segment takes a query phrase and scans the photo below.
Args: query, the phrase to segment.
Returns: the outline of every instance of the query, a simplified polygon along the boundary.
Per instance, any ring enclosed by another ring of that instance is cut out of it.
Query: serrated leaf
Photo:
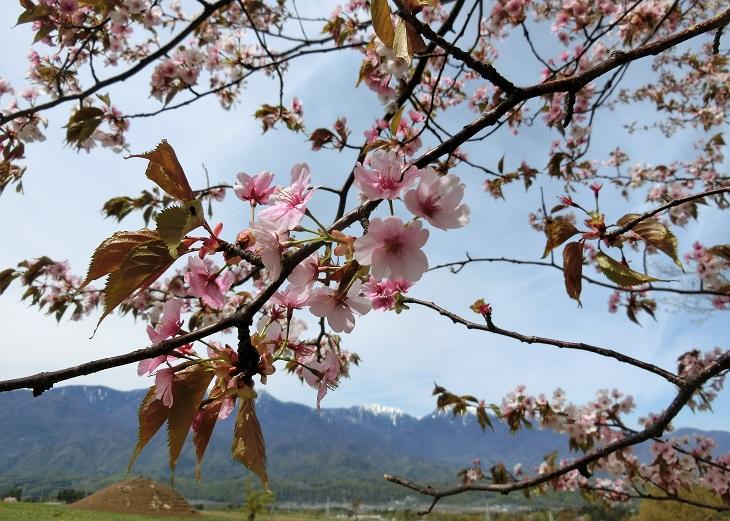
[[[157,230],[160,238],[167,244],[170,254],[173,258],[177,258],[177,251],[183,236],[192,230],[204,224],[204,211],[200,200],[188,201],[182,206],[177,206],[169,207],[158,214],[156,218]]]
[[[265,443],[261,428],[255,412],[255,403],[253,398],[247,397],[241,400],[235,424],[232,451],[234,459],[242,463],[260,478],[264,486],[268,491],[269,487],[266,465]]]
[[[175,467],[188,433],[207,389],[215,374],[214,370],[199,365],[195,365],[191,367],[175,373],[172,385],[173,402],[168,417],[168,438],[170,472],[174,474]]]
[[[646,219],[632,226],[631,230],[637,234],[647,243],[661,251],[670,257],[680,269],[684,271],[684,267],[678,256],[678,241],[676,237],[665,225],[658,221],[653,219]],[[639,214],[627,214],[620,218],[617,223],[620,227],[639,217]]]
[[[189,183],[173,149],[165,139],[154,150],[141,154],[134,154],[127,157],[140,157],[148,160],[149,162],[146,172],[146,176],[171,196],[181,201],[192,201],[195,197]]]
[[[659,281],[664,281],[664,279],[658,279],[633,270],[602,252],[598,252],[596,256],[596,264],[608,279],[622,287],[629,287],[650,282]]]
[[[175,259],[171,256],[165,241],[155,239],[141,243],[133,247],[123,259],[118,269],[112,272],[108,278],[104,293],[105,299],[104,311],[97,325],[123,301],[137,290],[145,288],[156,280],[173,264]]]
[[[399,126],[405,106],[401,106],[393,115],[390,120],[389,129],[394,136],[398,131]]]
[[[193,442],[195,447],[196,455],[195,475],[197,480],[201,480],[201,474],[200,467],[208,444],[210,439],[223,403],[223,397],[221,396],[200,407],[194,424],[193,433]]]
[[[378,38],[389,48],[393,48],[394,36],[394,31],[391,12],[387,0],[371,0],[370,8],[373,27]]]
[[[566,291],[569,297],[577,301],[580,306],[580,300],[580,296],[582,289],[583,248],[583,243],[579,242],[571,242],[566,245],[563,250],[563,269]]]
[[[565,218],[561,217],[553,217],[546,223],[545,233],[547,237],[547,241],[542,258],[547,257],[553,249],[561,244],[580,231],[569,221]]]
[[[407,30],[405,21],[399,17],[396,23],[392,48],[395,55],[406,62],[410,67],[413,52],[409,45]]]
[[[156,398],[156,387],[152,386],[140,405],[138,414],[139,422],[137,442],[128,465],[128,472],[130,472],[134,463],[143,449],[152,438],[159,430],[167,418],[170,409],[164,405],[162,401]]]
[[[118,232],[103,241],[94,251],[88,271],[85,279],[80,286],[79,290],[83,288],[92,281],[109,274],[119,268],[123,260],[132,248],[142,243],[159,238],[159,236],[156,231],[145,229],[135,231],[124,231]]]

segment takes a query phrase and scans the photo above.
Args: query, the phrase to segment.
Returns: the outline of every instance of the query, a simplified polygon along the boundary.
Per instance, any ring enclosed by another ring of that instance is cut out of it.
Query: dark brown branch
[[[600,459],[620,450],[636,445],[657,436],[661,436],[670,423],[705,382],[730,368],[730,351],[727,351],[711,364],[695,376],[687,378],[684,387],[680,388],[673,400],[655,422],[643,430],[611,443],[588,453],[582,457],[552,471],[530,478],[506,484],[493,484],[471,483],[440,490],[427,486],[421,485],[397,476],[385,475],[385,479],[415,491],[434,498],[427,514],[440,499],[470,491],[498,492],[503,494],[535,487],[551,481],[574,470],[584,468]]]
[[[681,198],[675,199],[659,207],[646,212],[637,217],[607,234],[606,238],[614,238],[632,229],[635,225],[660,213],[671,208],[696,200],[727,192],[730,192],[730,187],[724,187],[695,194]]]
[[[683,295],[696,296],[727,296],[726,292],[704,289],[688,289],[657,286],[649,284],[644,287],[623,287],[611,284],[582,275],[582,279],[589,283],[609,289],[631,293],[646,293],[652,291],[672,293]],[[451,269],[453,273],[458,273],[462,268],[468,264],[478,262],[501,262],[519,265],[527,265],[549,267],[562,271],[564,270],[561,266],[553,262],[534,261],[530,260],[515,259],[503,257],[472,257],[467,254],[467,259],[440,264],[429,268],[428,271],[432,271],[447,268]]]
[[[432,309],[453,322],[464,326],[468,329],[478,330],[512,338],[525,343],[549,345],[564,349],[570,349],[584,351],[615,359],[619,361],[642,369],[657,375],[680,387],[685,387],[686,383],[683,379],[672,373],[655,365],[639,360],[616,351],[581,342],[573,342],[532,335],[526,335],[513,331],[501,328],[495,325],[489,317],[486,325],[473,322],[451,312],[432,302],[404,296],[402,302],[418,305]]]
[[[36,106],[14,112],[7,115],[0,115],[0,126],[18,118],[31,115],[38,112],[43,111],[69,101],[76,100],[82,100],[109,85],[124,81],[169,52],[219,9],[230,3],[234,0],[219,0],[213,4],[209,4],[203,9],[202,13],[169,42],[152,53],[127,70],[123,72],[96,83],[87,89],[78,93],[66,95]]]

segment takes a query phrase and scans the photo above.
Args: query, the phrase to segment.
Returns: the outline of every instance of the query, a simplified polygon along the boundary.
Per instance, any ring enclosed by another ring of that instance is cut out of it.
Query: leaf
[[[579,242],[571,242],[566,245],[563,250],[563,269],[566,291],[569,297],[576,300],[581,306],[580,297],[582,286],[583,250],[583,243]]]
[[[504,164],[505,156],[503,153],[503,155],[498,162],[497,166],[498,172],[498,173],[502,174],[504,171]]]
[[[157,239],[135,245],[125,257],[118,269],[111,273],[107,281],[104,294],[105,298],[104,311],[97,325],[123,301],[138,289],[144,289],[160,277],[173,263],[175,259],[170,254],[168,248],[164,241]]]
[[[20,275],[16,270],[12,268],[7,269],[0,272],[0,295],[2,295],[12,281]]]
[[[167,244],[171,257],[176,258],[179,245],[184,235],[190,231],[204,224],[204,213],[201,200],[195,200],[184,203],[184,206],[177,206],[169,207],[158,214],[156,218],[158,236]]]
[[[665,279],[659,279],[637,272],[610,257],[602,252],[598,252],[596,256],[596,264],[608,279],[622,287],[628,287],[650,282],[659,281]]]
[[[103,110],[97,107],[82,107],[71,116],[67,125],[66,140],[69,143],[75,143],[78,147],[91,136],[101,123],[104,114]]]
[[[394,36],[394,31],[391,12],[387,0],[372,0],[370,5],[371,15],[374,30],[379,39],[389,48],[393,48]]]
[[[32,22],[43,19],[48,17],[50,13],[50,8],[45,5],[36,5],[25,10],[18,18],[16,25],[19,25]]]
[[[678,241],[676,237],[665,225],[658,221],[653,219],[646,219],[634,225],[631,229],[637,234],[647,243],[661,251],[673,259],[676,265],[684,271],[684,267],[678,256]],[[639,214],[627,214],[620,218],[617,223],[620,227],[639,217]]]
[[[730,244],[724,244],[722,245],[717,245],[707,249],[707,252],[711,254],[725,259],[726,260],[730,261]]]
[[[411,53],[421,53],[427,50],[427,46],[421,36],[411,24],[406,22],[406,30],[409,49],[411,49]]]
[[[139,416],[139,423],[137,443],[129,462],[127,471],[130,472],[133,465],[143,449],[164,423],[168,416],[170,409],[164,405],[162,401],[156,398],[156,387],[152,386],[140,405],[138,416]]]
[[[393,115],[390,120],[389,127],[390,131],[393,135],[397,134],[399,126],[405,106],[401,106]]]
[[[476,410],[476,414],[478,422],[483,431],[485,431],[487,426],[493,429],[493,426],[490,419],[485,407],[479,405]]]
[[[171,471],[174,475],[175,467],[188,433],[194,420],[200,404],[212,379],[215,374],[214,370],[199,365],[195,365],[191,367],[175,373],[172,385],[173,402],[168,417],[168,435],[169,461]]]
[[[406,24],[404,20],[400,18],[398,18],[395,29],[392,49],[397,58],[401,58],[410,66],[413,52],[409,45],[407,33]]]
[[[217,420],[223,401],[223,397],[218,397],[212,401],[200,406],[193,430],[193,442],[195,447],[196,455],[195,475],[197,480],[201,479],[200,467],[208,444]]]
[[[236,420],[232,448],[233,457],[243,464],[260,478],[264,486],[268,491],[269,487],[266,465],[265,443],[261,428],[255,412],[255,403],[252,397],[242,398]]]
[[[78,289],[81,290],[92,281],[116,271],[120,266],[123,260],[132,248],[142,243],[159,238],[157,232],[147,229],[143,229],[138,231],[124,231],[118,232],[103,241],[94,251],[86,277]]]
[[[565,218],[561,217],[555,217],[548,220],[545,230],[547,241],[542,258],[547,257],[552,250],[580,231],[569,221]]]
[[[196,198],[194,194],[173,149],[165,139],[154,150],[141,154],[134,154],[127,157],[140,157],[148,160],[149,162],[146,172],[146,176],[173,197],[181,201],[190,201]]]

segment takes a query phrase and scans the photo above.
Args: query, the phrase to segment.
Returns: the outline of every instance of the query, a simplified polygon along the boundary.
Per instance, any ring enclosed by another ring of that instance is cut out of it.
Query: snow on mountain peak
[[[386,406],[378,404],[369,404],[360,406],[359,405],[359,409],[364,412],[368,412],[374,415],[381,416],[387,416],[395,426],[398,420],[406,415],[406,413],[398,408]]]

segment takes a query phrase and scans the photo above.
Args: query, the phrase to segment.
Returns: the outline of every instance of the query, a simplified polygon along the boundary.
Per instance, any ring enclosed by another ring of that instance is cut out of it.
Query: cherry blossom
[[[431,225],[444,230],[462,227],[469,223],[470,208],[465,204],[460,204],[463,198],[465,186],[456,175],[450,174],[439,176],[433,168],[429,167],[419,171],[419,182],[417,188],[409,191],[404,195],[404,201],[407,208],[416,215],[425,218]]]
[[[355,325],[355,314],[362,315],[366,314],[371,308],[370,302],[366,297],[360,296],[361,281],[355,280],[345,292],[326,287],[315,288],[312,292],[308,302],[309,309],[312,314],[319,317],[326,317],[328,324],[333,331],[348,333],[352,331]]]
[[[371,220],[368,233],[355,241],[355,258],[360,264],[371,265],[372,275],[377,278],[403,278],[413,282],[417,281],[428,268],[428,259],[421,249],[425,244],[429,235],[428,230],[423,229],[419,221],[404,224],[399,217],[389,217],[384,220],[377,218]]]
[[[272,197],[274,201],[271,206],[259,214],[259,220],[263,222],[271,222],[279,231],[286,231],[291,230],[301,222],[308,203],[313,194],[314,190],[310,185],[311,175],[308,166],[303,163],[293,166],[291,173],[291,186],[284,188],[279,188]]]
[[[371,300],[371,305],[374,310],[391,310],[395,308],[396,304],[396,296],[400,293],[406,293],[413,283],[403,278],[388,280],[379,280],[371,276],[369,281],[362,286],[362,293]]]
[[[271,171],[263,171],[253,176],[243,173],[237,174],[237,181],[234,185],[234,190],[239,199],[250,202],[253,205],[264,205],[269,203],[270,196],[276,191],[276,187],[271,186],[274,175]]]
[[[183,301],[178,299],[174,299],[166,302],[163,308],[162,316],[155,326],[147,325],[147,332],[150,339],[153,344],[157,344],[176,335],[180,329],[183,323],[180,317],[180,312],[183,305]]]
[[[338,378],[340,374],[341,368],[339,359],[333,351],[328,350],[323,359],[319,360],[316,352],[300,362],[305,366],[301,373],[305,381],[311,386],[318,389],[317,400],[317,408],[319,411],[321,401],[327,393],[329,387],[335,387],[338,383]]]
[[[417,169],[413,166],[409,167],[401,174],[402,164],[397,155],[393,152],[375,151],[366,163],[367,167],[359,163],[355,166],[354,173],[355,183],[366,200],[393,199],[398,198],[402,190],[409,187],[417,177]]]
[[[224,294],[230,287],[234,281],[232,273],[226,270],[220,272],[208,259],[202,260],[195,256],[188,257],[188,269],[185,274],[185,281],[190,287],[190,294],[200,298],[207,305],[214,309],[222,309],[225,304],[225,299]]]

